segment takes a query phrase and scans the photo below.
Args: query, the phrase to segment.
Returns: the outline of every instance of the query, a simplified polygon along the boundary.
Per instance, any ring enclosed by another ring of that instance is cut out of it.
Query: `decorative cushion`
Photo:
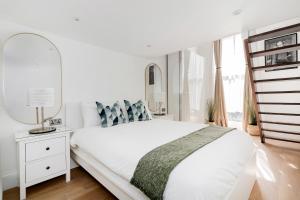
[[[127,122],[126,121],[126,119],[120,105],[118,101],[111,106],[105,106],[101,103],[100,102],[96,102],[97,108],[101,121],[101,126],[105,128],[105,127],[109,127],[123,123]]]
[[[129,122],[139,121],[143,121],[150,120],[150,117],[144,104],[143,101],[139,100],[139,101],[133,104],[131,104],[128,100],[124,100],[125,107],[128,115],[128,118]]]

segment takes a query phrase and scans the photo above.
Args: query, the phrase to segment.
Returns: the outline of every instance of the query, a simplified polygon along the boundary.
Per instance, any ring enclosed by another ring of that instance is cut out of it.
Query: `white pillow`
[[[101,123],[100,117],[97,110],[96,101],[94,102],[90,101],[92,102],[81,102],[81,109],[83,121],[83,126],[85,127],[100,126],[100,121]]]

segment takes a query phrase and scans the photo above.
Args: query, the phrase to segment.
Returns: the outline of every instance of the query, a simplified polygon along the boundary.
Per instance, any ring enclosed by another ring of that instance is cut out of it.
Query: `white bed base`
[[[105,187],[120,200],[149,200],[149,198],[145,195],[138,189],[132,185],[126,180],[113,172],[108,168],[104,165],[86,153],[82,151],[78,148],[71,148],[71,157],[82,167],[91,175]],[[236,181],[235,185],[229,193],[226,198],[228,200],[248,200],[249,197],[256,179],[256,153],[254,153],[252,157],[248,162],[246,166]],[[80,112],[80,107],[78,103],[72,103],[66,105],[66,124],[69,128],[73,128],[73,130],[79,128],[79,124],[80,122],[82,125],[81,116],[77,116]]]
[[[123,178],[113,172],[108,168],[104,165],[90,156],[84,152],[77,149],[72,148],[71,155],[72,158],[91,175],[107,189],[119,199],[122,200],[149,200],[149,198]]]
[[[74,160],[98,181],[120,200],[148,200],[150,199],[146,196],[139,190],[129,183],[129,182],[113,172],[104,165],[98,161],[94,159],[86,153],[82,151],[78,148],[72,148],[71,156]],[[243,171],[240,174],[233,188],[226,198],[228,200],[248,200],[249,197],[256,179],[256,154],[254,154],[247,164]]]

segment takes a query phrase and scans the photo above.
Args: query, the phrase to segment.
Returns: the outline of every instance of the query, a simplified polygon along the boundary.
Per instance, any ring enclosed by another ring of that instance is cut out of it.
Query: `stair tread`
[[[268,136],[264,136],[264,138],[269,139],[277,140],[289,142],[300,143],[300,141],[293,140],[281,138],[279,138]]]
[[[300,61],[296,61],[298,62],[285,63],[279,64],[267,65],[263,65],[255,67],[252,67],[253,70],[256,70],[270,68],[279,67],[288,66],[292,66],[296,65],[294,66],[300,65]]]
[[[299,23],[297,24],[296,24],[280,28],[265,32],[250,36],[249,37],[248,39],[250,43],[272,38],[288,34],[298,32],[300,31],[300,23]]]
[[[262,128],[262,131],[277,132],[278,133],[289,134],[296,135],[300,135],[300,132],[287,131],[274,129],[268,129]]]
[[[264,91],[256,92],[256,94],[275,94],[290,93],[300,93],[300,90],[293,90],[289,91]]]
[[[268,79],[264,79],[254,80],[255,83],[264,82],[278,81],[282,81],[295,80],[299,80],[300,78],[300,77],[289,77],[287,78],[278,78]]]
[[[269,121],[261,120],[261,123],[275,124],[282,125],[296,126],[300,126],[300,124],[299,123],[295,123],[281,122]]]
[[[289,45],[281,47],[265,50],[253,52],[250,53],[250,57],[255,58],[253,57],[258,57],[263,56],[272,55],[280,53],[287,52],[295,50],[300,49],[300,44],[291,44],[293,45]]]
[[[294,103],[290,102],[292,103],[288,102],[257,102],[257,104],[273,105],[300,105],[300,103]]]
[[[300,114],[296,113],[281,113],[267,112],[259,112],[259,114],[274,115],[280,115],[295,116],[300,116]]]

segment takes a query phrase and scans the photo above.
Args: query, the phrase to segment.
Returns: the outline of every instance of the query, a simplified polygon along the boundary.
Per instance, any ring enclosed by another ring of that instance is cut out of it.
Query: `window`
[[[242,124],[243,106],[244,79],[245,73],[245,64],[243,44],[241,34],[238,34],[222,39],[222,75],[223,79],[225,100],[226,106],[226,110],[228,115],[229,125],[230,126],[238,128],[241,128]]]
[[[203,77],[204,60],[202,56],[195,54],[197,53],[192,52],[191,54],[190,61],[188,76],[189,84],[190,104],[190,108],[192,112],[195,112],[199,110],[200,104],[201,93]]]

